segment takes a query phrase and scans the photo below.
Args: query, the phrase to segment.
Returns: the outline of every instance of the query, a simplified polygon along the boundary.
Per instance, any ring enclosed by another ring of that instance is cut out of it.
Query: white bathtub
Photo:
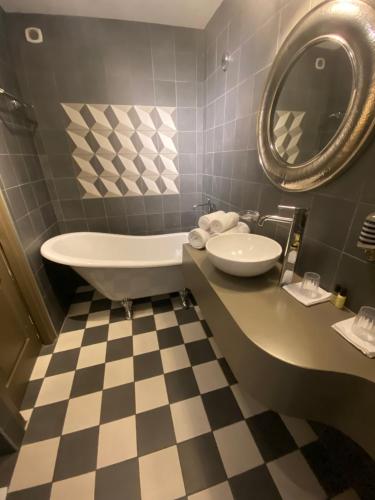
[[[87,232],[78,232],[59,235],[46,241],[41,248],[41,253],[45,258],[57,263],[70,266],[90,284],[110,300],[117,301],[130,300],[143,297],[173,292],[184,289],[184,282],[182,274],[182,245],[187,242],[187,233],[180,233],[150,236],[134,236]]]

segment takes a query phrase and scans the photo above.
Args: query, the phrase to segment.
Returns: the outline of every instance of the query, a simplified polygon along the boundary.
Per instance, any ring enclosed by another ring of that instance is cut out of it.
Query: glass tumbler
[[[303,293],[307,296],[311,298],[316,298],[319,294],[320,275],[316,273],[310,272],[305,272],[301,287]]]
[[[354,333],[364,340],[370,342],[375,342],[375,308],[368,306],[363,306],[355,318],[352,328]]]

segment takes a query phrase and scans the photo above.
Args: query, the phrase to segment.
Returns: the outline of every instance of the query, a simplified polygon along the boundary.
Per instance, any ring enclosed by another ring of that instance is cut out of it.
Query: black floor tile
[[[99,469],[96,473],[95,500],[124,500],[125,498],[131,500],[140,500],[141,498],[139,478],[139,470],[138,459],[135,458],[107,467]]]
[[[135,414],[135,397],[134,384],[130,383],[104,390],[102,395],[101,416],[100,423],[102,424],[129,416]]]
[[[137,436],[138,456],[142,456],[167,447],[174,445],[176,442],[173,424],[169,405],[155,409],[136,415]]]
[[[181,401],[199,395],[199,390],[192,368],[188,367],[180,370],[165,374],[165,380],[169,399],[170,403]]]
[[[46,484],[10,493],[6,496],[7,500],[49,500],[50,498],[52,483]]]
[[[61,331],[61,333],[73,331],[78,330],[83,330],[86,326],[86,324],[88,316],[87,314],[82,314],[84,315],[80,315],[69,317],[67,317],[64,322]]]
[[[215,354],[208,339],[204,339],[193,342],[190,342],[185,345],[189,358],[190,362],[192,366],[214,360],[216,360]]]
[[[219,483],[226,480],[226,475],[220,455],[213,435],[211,433],[199,436],[184,442],[177,445],[186,492],[189,495]]]
[[[95,312],[111,309],[111,301],[108,299],[104,298],[102,299],[96,300],[91,303],[90,309],[90,313]]]
[[[241,411],[229,387],[225,387],[202,395],[202,398],[210,424],[213,430],[235,423],[243,419]]]
[[[42,345],[39,355],[40,356],[51,354],[53,353],[55,346],[56,342],[53,342],[53,343],[45,345]]]
[[[281,500],[281,497],[275,484],[266,466],[263,465],[233,477],[229,479],[230,486],[235,500]]]
[[[178,345],[180,345],[184,343],[182,335],[180,330],[178,326],[168,328],[159,330],[157,332],[158,341],[160,349],[171,347]]]
[[[246,420],[258,447],[265,461],[267,462],[278,458],[297,449],[297,446],[293,438],[279,415],[272,411],[265,411]]]
[[[37,398],[43,381],[43,379],[37,379],[39,380],[34,380],[29,382],[20,408],[22,410],[33,408],[35,404]]]
[[[145,317],[137,318],[133,320],[133,334],[139,334],[157,330],[156,329],[154,317],[155,316],[147,316]]]
[[[135,381],[150,378],[162,374],[163,370],[161,358],[159,350],[153,352],[147,353],[140,355],[134,357],[134,377]]]
[[[229,385],[232,385],[237,383],[237,380],[234,375],[230,367],[225,359],[226,358],[220,358],[218,361],[228,382]]]
[[[108,362],[122,359],[133,355],[133,345],[131,337],[122,338],[110,341],[107,343],[106,358],[106,362]]]
[[[80,349],[73,349],[61,352],[53,354],[48,367],[46,374],[46,376],[51,376],[75,370],[77,365]]]
[[[194,308],[192,307],[188,309],[179,309],[175,311],[175,312],[177,319],[179,325],[197,321],[199,321],[199,319]]]
[[[301,451],[314,473],[323,488],[329,497],[333,497],[351,487],[348,481],[349,478],[343,474],[343,471],[338,468],[336,464],[332,461],[327,449],[320,441],[316,441],[301,448]]]
[[[205,331],[207,335],[207,337],[212,337],[213,335],[209,327],[208,326],[207,322],[204,320],[201,321],[202,326]]]
[[[54,481],[60,480],[92,471],[96,469],[96,464],[98,445],[98,437],[99,427],[92,428],[68,434],[62,436],[60,442],[56,462],[54,474]]]
[[[78,293],[75,295],[72,301],[72,303],[88,302],[92,300],[94,294],[94,290],[90,291]]]
[[[66,401],[59,402],[35,408],[32,413],[24,438],[23,443],[30,443],[60,436],[63,428],[68,403],[67,399]]]
[[[90,328],[87,328],[84,333],[82,344],[82,346],[91,345],[93,344],[107,341],[108,337],[108,325],[102,325],[94,327]]]
[[[125,310],[124,307],[119,307],[121,308],[112,309],[110,312],[110,323],[119,322],[117,321],[122,321],[126,320]]]
[[[152,301],[153,313],[156,314],[171,311],[173,310],[173,306],[171,300],[169,299],[160,299],[162,300]]]
[[[104,374],[105,366],[104,364],[97,365],[77,370],[75,373],[73,381],[72,389],[70,397],[72,398],[99,391],[103,389]]]

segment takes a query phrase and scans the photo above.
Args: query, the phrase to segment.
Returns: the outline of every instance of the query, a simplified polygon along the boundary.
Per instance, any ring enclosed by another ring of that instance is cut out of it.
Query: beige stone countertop
[[[196,250],[186,244],[184,249],[201,271],[218,297],[246,336],[261,349],[284,362],[303,368],[341,373],[357,376],[375,383],[375,360],[366,357],[337,333],[330,325],[355,315],[349,311],[337,309],[329,302],[309,307],[304,306],[278,286],[279,269],[275,268],[266,274],[258,277],[250,278],[233,277],[216,269],[209,260],[205,250]]]

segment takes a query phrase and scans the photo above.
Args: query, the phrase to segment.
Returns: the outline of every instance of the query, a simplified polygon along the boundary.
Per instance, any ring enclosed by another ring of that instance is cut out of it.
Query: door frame
[[[41,342],[45,344],[51,344],[56,338],[57,334],[51,320],[40,290],[21,244],[3,193],[0,190],[0,242],[9,265],[11,274],[13,275],[28,310],[31,318],[35,325]]]

